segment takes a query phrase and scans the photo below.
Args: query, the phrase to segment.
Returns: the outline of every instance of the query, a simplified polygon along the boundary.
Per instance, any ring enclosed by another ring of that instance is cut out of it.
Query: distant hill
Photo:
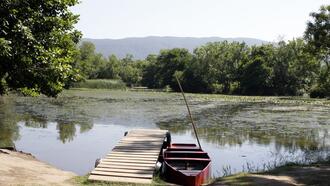
[[[202,38],[186,37],[161,37],[152,36],[148,37],[135,38],[113,39],[95,39],[85,38],[81,41],[89,41],[93,43],[96,47],[96,51],[103,54],[104,56],[108,56],[114,53],[117,57],[122,58],[126,56],[126,54],[131,54],[137,59],[142,59],[146,58],[150,54],[158,54],[161,49],[181,48],[185,48],[191,51],[197,47],[209,42],[222,41],[226,40],[230,42],[233,41],[244,42],[249,45],[258,45],[268,42],[259,39],[249,38],[231,38],[209,37]]]

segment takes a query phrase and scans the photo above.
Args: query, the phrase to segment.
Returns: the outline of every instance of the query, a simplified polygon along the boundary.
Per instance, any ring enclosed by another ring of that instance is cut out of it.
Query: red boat
[[[175,143],[168,146],[163,152],[163,160],[164,160],[162,168],[162,174],[166,181],[182,185],[193,186],[199,186],[203,184],[208,182],[211,174],[211,160],[207,153],[202,150],[194,144],[185,144]]]
[[[198,144],[198,146],[194,144],[171,143],[171,137],[168,133],[166,143],[167,148],[163,150],[162,156],[163,160],[162,170],[161,172],[166,181],[182,185],[189,186],[199,186],[204,183],[208,182],[211,174],[211,160],[207,153],[203,151],[198,137],[196,128],[191,114],[190,109],[185,96],[181,85],[177,77],[175,76],[176,79],[184,99],[193,128]]]

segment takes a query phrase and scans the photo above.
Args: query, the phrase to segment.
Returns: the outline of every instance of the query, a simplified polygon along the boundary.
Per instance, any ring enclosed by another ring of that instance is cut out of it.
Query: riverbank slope
[[[229,186],[233,185],[246,186],[256,186],[260,185],[275,186],[298,186],[309,185],[326,186],[330,185],[330,161],[323,161],[325,162],[320,162],[309,165],[287,165],[280,167],[274,169],[274,170],[258,173],[241,173],[225,177],[219,178],[210,186]]]
[[[30,154],[4,149],[0,149],[0,185],[60,185],[62,186],[73,185],[71,180],[77,175],[73,173],[66,171],[60,170],[46,163],[42,162],[38,160]]]

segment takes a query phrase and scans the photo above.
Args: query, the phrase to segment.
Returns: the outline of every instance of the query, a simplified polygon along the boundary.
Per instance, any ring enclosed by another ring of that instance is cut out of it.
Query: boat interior
[[[207,153],[203,151],[194,144],[171,144],[171,146],[167,148],[164,152],[164,160],[171,166],[175,169],[185,174],[192,176],[196,175],[202,171],[206,166],[208,166],[211,160]]]

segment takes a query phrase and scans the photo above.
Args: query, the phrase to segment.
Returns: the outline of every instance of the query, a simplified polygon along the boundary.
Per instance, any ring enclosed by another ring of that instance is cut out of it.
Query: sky
[[[277,41],[281,39],[289,40],[293,38],[301,37],[306,27],[306,23],[310,18],[309,13],[318,11],[321,5],[330,4],[330,0],[81,0],[80,4],[70,8],[74,13],[80,15],[80,20],[75,27],[82,32],[84,38],[92,38],[99,39],[106,38],[117,39],[129,37],[164,36],[195,37],[247,37],[260,39],[268,41]]]

